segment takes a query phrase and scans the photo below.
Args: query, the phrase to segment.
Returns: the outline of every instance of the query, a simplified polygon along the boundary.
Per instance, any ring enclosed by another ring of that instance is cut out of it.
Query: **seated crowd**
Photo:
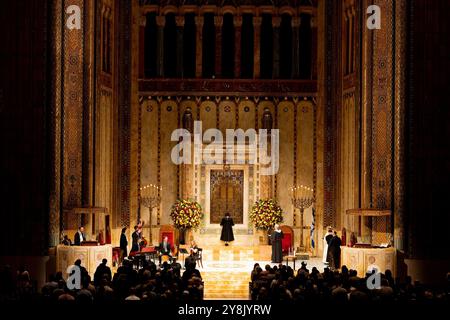
[[[105,258],[97,269],[92,280],[85,268],[81,266],[81,261],[77,260],[74,264],[79,266],[81,271],[81,289],[69,290],[61,272],[51,275],[39,293],[27,270],[19,270],[15,276],[10,267],[0,268],[0,301],[28,301],[51,302],[62,301],[93,302],[122,301],[128,300],[159,301],[176,301],[189,302],[203,299],[203,284],[200,272],[196,269],[196,265],[191,263],[186,266],[186,270],[182,273],[182,266],[175,261],[170,264],[166,262],[159,267],[151,261],[145,261],[141,269],[135,270],[131,261],[126,258],[113,276],[110,269],[106,264],[107,262]]]
[[[336,302],[340,303],[353,302],[361,303],[370,302],[407,302],[411,301],[422,302],[428,301],[441,302],[450,302],[450,274],[447,275],[447,282],[445,287],[430,289],[417,282],[413,283],[409,276],[403,282],[393,278],[391,270],[386,270],[381,276],[380,286],[370,291],[367,285],[367,278],[373,274],[367,274],[360,278],[355,270],[350,270],[344,265],[340,271],[332,271],[327,267],[322,274],[314,267],[309,271],[305,263],[302,263],[302,267],[295,273],[291,267],[283,265],[274,266],[266,265],[263,270],[259,264],[255,264],[251,275],[250,292],[252,300],[269,301],[313,302]]]

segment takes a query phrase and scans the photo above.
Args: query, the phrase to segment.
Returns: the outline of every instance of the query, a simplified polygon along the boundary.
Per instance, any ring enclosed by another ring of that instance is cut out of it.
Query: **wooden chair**
[[[196,255],[196,258],[195,258],[198,265],[198,266],[202,265],[201,266],[203,269],[202,257],[203,253],[203,249],[202,248],[198,248],[198,251]]]

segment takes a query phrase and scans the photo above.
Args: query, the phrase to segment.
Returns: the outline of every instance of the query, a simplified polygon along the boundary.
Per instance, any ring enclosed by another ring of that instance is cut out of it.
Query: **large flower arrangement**
[[[275,200],[271,199],[263,199],[258,201],[254,204],[250,213],[250,219],[253,224],[257,229],[262,230],[268,230],[273,228],[275,224],[279,223],[283,221],[282,210]]]
[[[172,206],[170,215],[175,227],[179,229],[188,229],[192,228],[195,229],[199,227],[202,220],[203,214],[202,208],[200,204],[194,201],[188,200],[177,200]]]

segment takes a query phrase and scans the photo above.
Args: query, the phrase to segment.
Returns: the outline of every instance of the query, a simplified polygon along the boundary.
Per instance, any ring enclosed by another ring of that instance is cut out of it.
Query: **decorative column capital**
[[[165,16],[159,15],[161,16],[156,16],[156,23],[158,27],[163,27],[165,26],[165,22],[166,22]]]
[[[273,17],[272,18],[272,26],[275,28],[279,28],[281,23],[281,17],[277,16]]]
[[[253,19],[253,25],[256,27],[260,27],[262,23],[262,17],[258,16],[254,16]]]
[[[234,26],[237,27],[242,27],[243,19],[241,15],[237,15],[235,16],[234,17]]]
[[[196,26],[198,26],[203,27],[204,23],[204,17],[202,16],[195,16],[194,18]]]
[[[185,21],[185,17],[183,16],[176,16],[175,19],[177,28],[178,27],[184,27]]]
[[[214,19],[214,25],[217,27],[222,27],[223,23],[223,16],[215,16]]]
[[[110,7],[106,7],[105,15],[105,19],[106,18],[110,20],[112,17],[112,9]]]
[[[145,27],[147,22],[147,16],[144,14],[140,16],[139,19],[139,26],[141,27]]]
[[[352,14],[352,12],[351,8],[348,8],[344,10],[344,16],[346,21],[351,18]]]
[[[105,15],[107,11],[108,7],[104,4],[102,4],[100,11],[101,16],[104,17],[105,17]]]
[[[301,23],[301,18],[298,16],[294,16],[296,17],[292,17],[291,24],[292,28],[299,28],[299,27]]]

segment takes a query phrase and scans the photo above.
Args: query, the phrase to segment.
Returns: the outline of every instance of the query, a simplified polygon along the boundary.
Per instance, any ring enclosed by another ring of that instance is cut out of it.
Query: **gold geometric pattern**
[[[82,151],[83,147],[82,143],[83,113],[83,89],[84,37],[83,30],[63,28],[64,32],[63,63],[63,81],[64,85],[63,92],[64,119],[63,120],[63,147],[64,153],[63,166],[64,178],[63,204],[64,208],[71,208],[81,205],[82,191]],[[67,220],[66,229],[75,229],[78,223],[77,216],[68,213]],[[84,0],[74,0],[70,4],[79,6],[83,17],[84,7]]]
[[[393,31],[393,0],[379,0],[374,2],[380,7],[382,13],[381,18],[381,23],[383,27],[374,33],[373,42],[373,69],[372,88],[373,92],[372,107],[372,197],[372,204],[374,208],[385,209],[391,207],[392,195],[391,189],[392,163],[392,142],[393,130],[392,126],[393,108],[393,89],[392,85],[393,71],[393,52],[394,52],[392,39]],[[373,218],[372,235],[372,242],[376,244],[387,242],[387,233],[391,231],[391,227],[390,218]]]

